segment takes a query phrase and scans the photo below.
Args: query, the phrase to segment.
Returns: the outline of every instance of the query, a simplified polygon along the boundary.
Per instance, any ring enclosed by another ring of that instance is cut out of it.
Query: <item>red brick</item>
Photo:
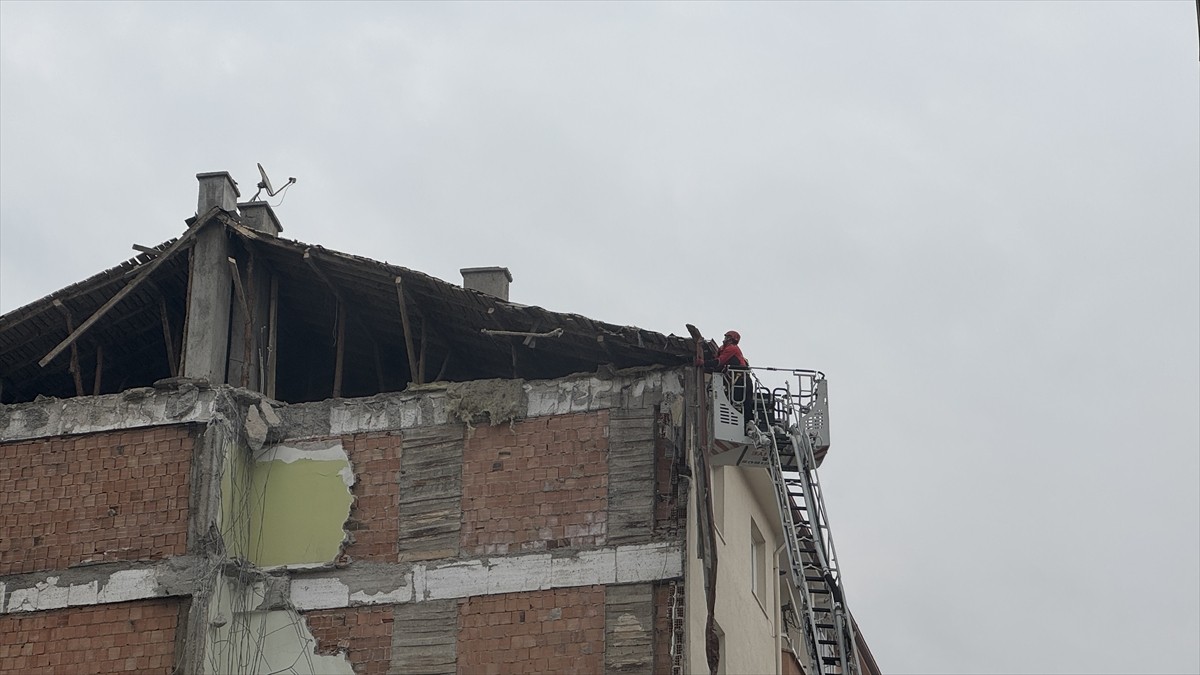
[[[391,663],[392,608],[384,606],[310,611],[303,613],[309,628],[317,642],[317,653],[333,654],[344,650],[357,675],[381,675],[387,673]]]
[[[155,442],[136,444],[148,433],[140,430],[108,432],[0,444],[0,493],[19,495],[18,513],[30,514],[28,518],[0,520],[0,575],[66,568],[87,560],[152,560],[185,553],[188,472],[193,443],[193,431],[183,424],[154,429]],[[145,480],[128,479],[129,465],[170,463],[173,469],[157,487]],[[123,531],[140,520],[143,527],[161,534],[172,533],[180,535],[170,544],[138,531]],[[178,498],[175,510],[162,507],[166,496]]]
[[[458,672],[467,675],[483,672],[511,673],[542,672],[600,673],[603,669],[605,587],[592,586],[474,597],[462,602],[459,609],[458,656]],[[569,615],[580,617],[571,621]],[[481,630],[475,626],[488,626]]]
[[[604,544],[606,527],[598,524],[595,531],[568,530],[561,525],[585,523],[584,515],[607,511],[607,440],[604,433],[608,423],[608,411],[531,419],[493,427],[477,427],[470,431],[464,449],[463,472],[463,524],[461,543],[464,554],[479,554],[542,550],[565,545],[583,547]]]
[[[170,673],[174,662],[175,633],[179,610],[178,600],[160,599],[119,604],[45,611],[26,615],[10,614],[0,616],[0,672],[43,674],[67,672],[85,674],[120,672]],[[161,629],[148,632],[134,627],[129,614],[135,610],[141,616],[150,618]],[[20,654],[27,649],[28,655]]]
[[[398,559],[399,521],[399,472],[401,468],[402,437],[396,432],[374,432],[343,436],[341,440],[356,475],[355,484],[352,489],[355,499],[352,505],[350,518],[358,524],[354,534],[354,543],[346,547],[345,553],[357,560],[394,562]]]

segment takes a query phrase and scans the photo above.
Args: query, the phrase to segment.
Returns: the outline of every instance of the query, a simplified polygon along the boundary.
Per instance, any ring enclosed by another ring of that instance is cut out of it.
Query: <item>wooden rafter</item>
[[[197,218],[184,234],[157,257],[145,265],[139,275],[122,288],[111,298],[38,362],[39,366],[44,367],[77,340],[110,310],[143,282],[164,262],[172,257],[179,251],[206,225],[222,211],[219,207],[214,206],[202,216]]]

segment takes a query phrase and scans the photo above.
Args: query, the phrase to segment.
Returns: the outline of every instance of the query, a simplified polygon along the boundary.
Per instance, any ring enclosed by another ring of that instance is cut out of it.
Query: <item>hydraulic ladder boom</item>
[[[822,410],[800,410],[799,419],[786,430],[777,425],[767,431],[761,431],[753,424],[747,424],[747,433],[755,445],[770,453],[766,467],[771,474],[788,553],[790,579],[802,606],[798,612],[802,625],[808,665],[806,671],[812,675],[860,675],[851,619],[847,610],[834,548],[816,469],[812,436],[822,436],[825,419],[811,419],[824,414]],[[780,437],[791,441],[783,444],[791,453],[793,462],[786,469],[780,453]],[[817,395],[824,396],[819,387]]]

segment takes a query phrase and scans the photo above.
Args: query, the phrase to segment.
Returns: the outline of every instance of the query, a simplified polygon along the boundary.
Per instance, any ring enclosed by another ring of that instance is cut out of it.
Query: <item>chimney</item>
[[[506,267],[476,267],[474,268],[464,268],[460,270],[463,278],[463,287],[488,294],[506,301],[509,299],[509,285],[512,280],[511,274]]]
[[[199,193],[197,214],[201,215],[207,212],[212,206],[218,206],[226,212],[235,212],[237,208],[237,199],[240,195],[235,182],[229,172],[217,172],[201,173],[196,176],[199,182]]]
[[[271,207],[266,201],[252,201],[236,205],[242,217],[242,224],[251,229],[272,236],[276,236],[284,229]]]

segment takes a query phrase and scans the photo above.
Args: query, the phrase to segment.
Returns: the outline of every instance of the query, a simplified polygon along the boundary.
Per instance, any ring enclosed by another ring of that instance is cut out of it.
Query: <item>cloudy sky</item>
[[[752,364],[824,369],[830,379],[834,446],[821,472],[852,608],[882,668],[891,673],[1196,673],[1200,667],[1200,101],[1196,5],[1191,2],[956,3],[422,4],[24,3],[0,2],[0,313],[9,311],[131,256],[130,244],[155,244],[181,233],[196,204],[196,172],[229,170],[250,196],[262,161],[277,183],[299,178],[277,210],[288,237],[382,259],[457,282],[461,266],[506,265],[512,270],[514,301],[679,335],[688,321],[712,336],[736,327]]]

